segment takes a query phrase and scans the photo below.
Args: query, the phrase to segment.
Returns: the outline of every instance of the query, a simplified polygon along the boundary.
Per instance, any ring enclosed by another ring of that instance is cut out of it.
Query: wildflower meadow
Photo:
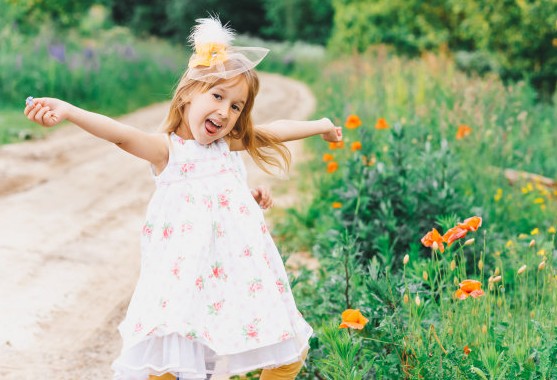
[[[408,60],[391,55],[387,49],[380,47],[366,55],[330,62],[320,82],[315,85],[321,111],[333,111],[344,128],[345,142],[325,146],[316,140],[312,145],[315,159],[306,166],[314,195],[299,208],[288,210],[278,230],[286,236],[294,236],[283,243],[292,250],[308,250],[320,260],[321,268],[294,278],[294,290],[303,312],[317,329],[305,378],[342,379],[550,379],[557,378],[557,323],[554,316],[557,305],[557,277],[555,241],[557,188],[550,178],[555,178],[557,168],[553,159],[555,105],[536,103],[535,92],[524,82],[506,86],[496,77],[470,77],[458,71],[450,58],[440,55]]]

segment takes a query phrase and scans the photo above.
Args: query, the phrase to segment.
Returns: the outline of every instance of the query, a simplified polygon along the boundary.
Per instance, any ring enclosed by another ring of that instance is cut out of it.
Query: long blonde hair
[[[254,70],[248,70],[238,75],[239,79],[244,78],[248,86],[248,95],[238,120],[228,136],[232,139],[240,140],[243,145],[258,166],[267,173],[272,173],[264,164],[271,165],[288,171],[291,155],[287,147],[273,134],[255,129],[251,114],[256,96],[259,90],[259,79]],[[226,80],[217,78],[211,82],[198,81],[187,77],[187,70],[178,83],[172,99],[169,112],[162,125],[163,132],[168,133],[175,132],[183,123],[189,129],[185,112],[185,107],[196,93],[204,93]],[[283,161],[279,160],[270,150],[276,152]]]

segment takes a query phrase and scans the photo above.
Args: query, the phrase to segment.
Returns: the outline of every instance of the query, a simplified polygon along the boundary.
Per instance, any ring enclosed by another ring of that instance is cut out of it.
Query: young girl
[[[52,126],[63,120],[69,120],[91,134],[114,143],[123,150],[150,162],[154,171],[156,190],[149,204],[141,240],[142,256],[140,276],[126,316],[119,329],[123,339],[122,353],[113,364],[116,379],[205,379],[215,375],[233,375],[264,367],[261,379],[295,379],[306,356],[312,329],[296,308],[283,263],[266,225],[262,213],[238,168],[234,151],[246,149],[258,163],[279,164],[278,160],[268,150],[275,150],[287,163],[289,156],[283,142],[320,134],[327,141],[341,141],[341,127],[336,127],[327,119],[311,121],[277,121],[257,128],[252,123],[251,112],[259,84],[254,68],[267,53],[267,49],[230,46],[233,34],[216,19],[201,19],[190,37],[196,49],[176,89],[164,127],[164,133],[146,133],[101,115],[89,112],[57,99],[47,98],[30,99],[24,111],[28,118],[44,126]]]

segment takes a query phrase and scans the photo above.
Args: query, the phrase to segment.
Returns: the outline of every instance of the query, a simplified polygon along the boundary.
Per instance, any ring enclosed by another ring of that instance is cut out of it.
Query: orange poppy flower
[[[329,161],[327,165],[327,172],[330,173],[334,173],[338,168],[338,163],[334,161]]]
[[[324,154],[323,155],[322,159],[324,162],[333,161],[334,158],[332,154],[326,153]]]
[[[468,232],[467,230],[460,227],[459,225],[448,230],[443,236],[443,241],[447,243],[448,247],[449,246],[455,241],[464,237],[465,237]]]
[[[353,151],[357,151],[362,149],[362,145],[360,141],[356,141],[351,144],[351,150]]]
[[[364,328],[368,321],[368,319],[363,316],[358,309],[346,309],[342,314],[342,322],[339,326],[339,328],[351,328],[360,330]]]
[[[333,202],[332,204],[332,208],[335,209],[340,209],[342,207],[342,203],[340,202]]]
[[[469,355],[471,351],[471,349],[467,346],[469,345],[465,345],[464,349],[462,350],[464,350],[464,354],[467,355]]]
[[[329,149],[331,150],[335,150],[337,148],[336,143],[337,142],[329,142]]]
[[[337,149],[341,149],[344,148],[344,141],[337,141],[339,142],[335,142],[336,146]]]
[[[458,299],[463,300],[469,297],[476,298],[483,296],[485,294],[481,288],[481,282],[474,280],[463,280],[459,285],[460,288],[455,292],[454,297]]]
[[[469,135],[472,131],[472,130],[469,126],[465,125],[459,125],[458,128],[456,136],[456,139],[461,139]]]
[[[362,122],[360,118],[356,115],[352,114],[348,116],[345,122],[345,127],[349,129],[355,129],[361,126]]]
[[[477,231],[478,228],[481,227],[482,223],[482,218],[477,216],[473,216],[473,217],[467,219],[461,224],[458,225],[462,228],[468,229],[466,230],[470,231]]]
[[[421,240],[422,244],[427,247],[433,247],[436,242],[437,246],[441,252],[444,252],[443,238],[435,228],[434,228],[424,236]]]
[[[459,285],[461,290],[462,290],[467,293],[470,293],[476,290],[480,290],[481,288],[481,282],[480,282],[476,280],[470,280],[469,279],[462,281]]]
[[[379,118],[377,121],[376,126],[375,124],[375,129],[380,130],[387,129],[390,127],[384,118]]]

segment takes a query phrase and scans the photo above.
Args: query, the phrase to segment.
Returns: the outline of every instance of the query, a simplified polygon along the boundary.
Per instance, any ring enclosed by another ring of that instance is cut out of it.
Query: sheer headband
[[[196,19],[197,23],[189,37],[189,41],[192,45],[194,49],[194,53],[190,58],[186,78],[207,82],[212,82],[219,79],[230,79],[246,71],[253,69],[268,54],[269,50],[265,48],[257,47],[242,47],[230,45],[235,36],[234,31],[228,27],[222,25],[219,19],[215,17],[210,18]]]

